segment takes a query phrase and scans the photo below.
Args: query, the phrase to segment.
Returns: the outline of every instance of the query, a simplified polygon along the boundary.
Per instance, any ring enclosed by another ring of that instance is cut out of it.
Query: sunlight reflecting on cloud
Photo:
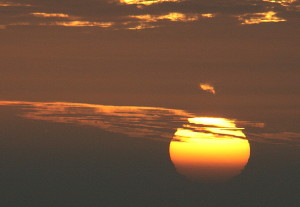
[[[0,7],[27,7],[31,6],[30,4],[26,4],[13,2],[9,1],[0,1]]]
[[[300,146],[300,132],[276,131],[267,132],[265,129],[262,131],[260,130],[266,126],[261,122],[245,121],[232,119],[213,117],[198,117],[194,114],[182,110],[157,107],[127,106],[116,106],[78,103],[58,102],[35,102],[13,101],[0,101],[0,106],[18,106],[23,112],[19,115],[25,118],[39,120],[89,126],[100,128],[107,131],[124,134],[134,137],[144,137],[153,138],[166,141],[166,138],[171,138],[173,135],[172,131],[177,130],[173,141],[179,140],[184,141],[197,141],[198,138],[234,138],[245,139],[246,135],[248,140],[265,143],[295,145]],[[246,128],[243,133],[241,126]],[[252,133],[251,128],[256,128]]]
[[[204,13],[206,14],[201,14],[202,17],[211,18],[215,17],[216,15],[217,14],[208,13]]]
[[[150,107],[128,106],[119,106],[101,105],[77,103],[57,102],[39,102],[5,101],[0,101],[0,105],[15,105],[23,107],[26,112],[22,114],[22,117],[30,119],[41,120],[64,123],[96,127],[111,132],[123,134],[133,137],[138,137],[142,138],[145,137],[169,141],[165,139],[172,136],[172,131],[184,123],[192,115],[182,110],[162,108],[160,107]]]
[[[180,0],[120,0],[120,3],[129,4],[145,5],[150,5],[159,3],[168,2],[180,2]]]
[[[0,6],[5,11],[2,15],[3,19],[1,25],[28,26],[54,26],[77,27],[86,27],[109,28],[112,30],[140,30],[154,28],[160,28],[169,26],[176,27],[180,25],[176,23],[192,25],[200,22],[204,24],[217,24],[225,19],[225,23],[238,25],[240,24],[247,25],[264,23],[269,22],[280,22],[292,20],[298,17],[299,5],[296,0],[261,0],[253,2],[251,1],[232,1],[220,3],[219,1],[172,0],[112,0],[98,1],[88,0],[84,3],[77,1],[70,1],[62,0],[61,3],[52,1],[48,2],[35,0],[30,1],[30,5],[26,3],[21,3],[16,0],[9,1],[0,1]],[[205,18],[214,18],[211,21],[205,21]],[[216,16],[225,17],[223,18],[215,18]],[[64,19],[70,21],[62,21]]]
[[[250,127],[263,128],[265,127],[265,123],[259,122],[244,121],[236,121],[236,122],[238,125]]]
[[[198,21],[202,18],[211,18],[215,17],[215,14],[187,14],[175,12],[172,13],[171,13],[160,15],[152,15],[148,14],[142,15],[132,15],[128,17],[138,20],[138,25],[128,28],[129,29],[139,29],[154,28],[159,26],[157,25],[151,25],[151,23],[158,22],[166,21],[173,22],[189,22]],[[133,21],[131,22],[127,22],[130,23],[136,23]]]
[[[264,23],[279,22],[283,22],[287,20],[276,16],[277,14],[276,12],[272,11],[267,11],[269,12],[258,13],[246,14],[239,16],[239,20],[242,21],[242,24],[257,24]]]
[[[161,20],[167,20],[176,22],[177,21],[181,22],[196,21],[200,19],[202,17],[204,17],[211,18],[215,16],[212,14],[203,14],[205,15],[199,14],[188,14],[173,12],[175,13],[170,13],[163,15],[148,15],[150,14],[144,15],[137,15],[129,16],[138,19],[143,20],[146,22],[155,22]]]
[[[75,27],[100,27],[105,28],[110,27],[114,24],[111,22],[99,22],[83,21],[65,21],[61,22],[54,22],[49,24],[45,24],[45,25],[56,26]]]
[[[212,84],[205,83],[201,83],[200,86],[201,89],[210,93],[215,94],[216,94],[216,92],[214,86],[210,85]]]
[[[66,18],[70,18],[70,15],[61,13],[41,13],[35,12],[37,13],[30,13],[34,16],[41,17],[46,17],[44,18],[51,17]]]
[[[107,22],[89,21],[82,21],[81,22],[80,17],[72,16],[68,14],[62,13],[49,13],[36,12],[30,14],[37,17],[48,18],[63,18],[69,20],[67,21],[53,21],[42,23],[33,24],[31,25],[44,26],[55,26],[74,27],[100,27],[105,28],[110,27],[115,23],[111,22]],[[20,24],[14,24],[17,25],[22,25]]]
[[[158,27],[159,26],[150,25],[145,23],[141,23],[140,25],[135,26],[126,28],[126,29],[131,30],[137,30],[150,29]]]
[[[235,128],[236,126],[234,122],[236,121],[232,120],[231,120],[223,118],[204,117],[203,117],[196,117],[194,118],[190,118],[188,119],[189,123],[195,124],[199,124],[212,125],[218,127]]]
[[[72,27],[94,27],[107,28],[113,26],[114,23],[112,22],[99,22],[81,21],[55,21],[57,22],[42,23],[38,23],[34,24],[29,22],[22,22],[11,24],[9,25],[16,26],[55,26]]]
[[[261,0],[267,2],[281,4],[279,5],[285,6],[289,6],[294,3],[298,1],[296,0]]]

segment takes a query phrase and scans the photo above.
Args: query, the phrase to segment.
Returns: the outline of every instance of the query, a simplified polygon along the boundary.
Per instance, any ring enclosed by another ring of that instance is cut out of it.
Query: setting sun
[[[179,128],[176,132],[170,144],[169,153],[170,153],[170,157],[177,170],[177,172],[192,180],[200,182],[216,182],[225,181],[235,176],[239,175],[247,163],[250,156],[250,146],[248,140],[244,139],[245,136],[240,129],[236,128],[235,124],[230,120],[222,118],[195,118],[189,119],[189,123],[199,124],[193,128],[188,125],[184,128]]]

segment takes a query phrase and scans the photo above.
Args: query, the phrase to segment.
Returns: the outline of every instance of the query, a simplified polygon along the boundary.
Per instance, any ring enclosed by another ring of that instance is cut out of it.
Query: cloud
[[[37,12],[35,13],[30,13],[34,16],[41,17],[49,18],[51,17],[64,18],[70,18],[70,15],[61,13],[41,13]]]
[[[241,22],[242,20],[242,24],[255,24],[271,22],[282,22],[287,20],[276,16],[277,14],[276,12],[272,11],[267,11],[269,12],[246,14],[244,14],[238,17]]]
[[[129,16],[132,18],[138,20],[138,25],[134,27],[130,28],[131,29],[137,29],[152,28],[157,27],[151,23],[156,23],[160,21],[180,22],[192,22],[200,20],[202,18],[213,18],[214,16],[214,14],[187,14],[175,12],[176,13],[171,13],[160,15],[135,15]],[[134,23],[134,20],[133,22],[130,23]]]
[[[120,0],[120,3],[129,4],[129,5],[133,4],[140,5],[149,5],[161,3],[166,2],[178,2],[182,0]]]
[[[100,105],[76,103],[58,102],[39,102],[5,101],[0,101],[0,106],[18,106],[22,109],[31,108],[30,112],[26,112],[21,115],[22,117],[30,119],[73,124],[89,126],[100,128],[106,131],[128,135],[132,137],[146,138],[151,138],[168,141],[174,135],[171,133],[187,121],[187,118],[191,117],[192,115],[182,110],[162,108],[158,107],[121,106]]]
[[[0,7],[24,7],[31,6],[30,4],[18,3],[19,2],[7,1],[0,1]]]
[[[247,127],[263,128],[265,127],[265,123],[259,122],[243,121],[236,121],[236,122],[238,126]]]
[[[201,83],[200,86],[201,89],[210,93],[215,94],[216,94],[216,92],[214,86],[210,85],[212,84],[205,83]]]
[[[247,138],[254,141],[259,142],[277,144],[286,144],[296,146],[300,146],[300,133],[296,132],[279,132],[275,133],[248,133],[249,136]]]
[[[23,112],[19,116],[30,119],[89,126],[100,128],[107,131],[116,133],[125,134],[133,137],[146,138],[153,138],[161,140],[165,140],[173,136],[172,132],[178,129],[184,129],[186,135],[197,135],[193,137],[196,138],[202,136],[213,139],[218,138],[242,138],[257,142],[275,144],[285,144],[289,145],[300,146],[300,132],[281,131],[275,132],[256,132],[252,133],[250,127],[254,127],[261,131],[259,128],[264,128],[266,124],[259,122],[236,120],[224,118],[210,117],[197,117],[196,115],[183,110],[157,107],[123,106],[100,105],[80,103],[58,102],[36,102],[14,101],[0,101],[0,106],[18,106]],[[241,126],[246,128],[239,128]]]
[[[6,25],[0,25],[0,30],[6,29]]]
[[[297,2],[293,0],[280,0],[282,1],[266,0],[253,1],[251,0],[230,0],[226,1],[214,0],[135,0],[105,0],[99,1],[89,0],[85,1],[73,0],[25,0],[21,5],[19,1],[13,0],[11,1],[0,1],[0,8],[5,12],[0,13],[1,20],[0,24],[7,25],[24,25],[25,21],[27,25],[44,26],[55,25],[59,26],[63,25],[78,26],[70,21],[92,22],[96,24],[87,24],[90,26],[99,27],[99,23],[113,23],[109,28],[116,29],[131,29],[135,28],[139,29],[161,27],[163,26],[174,25],[175,22],[179,24],[193,24],[197,22],[206,22],[205,17],[212,19],[207,23],[212,23],[221,21],[223,25],[227,23],[234,24],[244,24],[275,23],[285,21],[289,21],[290,18],[299,18],[299,6]],[[66,23],[65,18],[71,23]]]
[[[82,21],[64,21],[60,22],[54,22],[46,25],[53,26],[57,26],[74,27],[100,27],[107,28],[105,27],[110,27],[114,24],[111,22],[98,22]]]
[[[290,6],[298,1],[296,0],[261,0],[263,1],[272,3],[279,4],[283,6]]]

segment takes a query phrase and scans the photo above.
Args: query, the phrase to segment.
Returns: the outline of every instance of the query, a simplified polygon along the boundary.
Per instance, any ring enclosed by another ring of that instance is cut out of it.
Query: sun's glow
[[[218,182],[225,181],[235,176],[239,175],[247,163],[250,156],[250,146],[243,133],[240,128],[236,128],[234,121],[228,119],[222,118],[197,117],[189,119],[189,124],[183,126],[185,128],[178,128],[170,144],[169,152],[171,160],[176,168],[177,172],[192,180],[200,182]]]
[[[189,123],[191,123],[201,125],[206,125],[218,127],[227,128],[235,128],[236,126],[234,122],[234,120],[232,120],[224,118],[205,117],[204,117],[193,117],[195,118],[190,118],[188,119]]]
[[[241,128],[237,127],[234,120],[224,118],[210,117],[195,117],[194,115],[181,110],[156,107],[120,106],[99,105],[91,104],[59,102],[34,102],[12,101],[0,101],[0,105],[5,106],[11,106],[16,105],[23,110],[22,117],[30,119],[89,126],[100,128],[109,132],[118,133],[134,137],[145,137],[153,139],[158,139],[162,141],[168,141],[172,138],[169,148],[170,158],[176,168],[177,172],[190,179],[200,182],[214,182],[225,181],[241,173],[247,163],[250,156],[250,149],[249,142],[246,140]]]

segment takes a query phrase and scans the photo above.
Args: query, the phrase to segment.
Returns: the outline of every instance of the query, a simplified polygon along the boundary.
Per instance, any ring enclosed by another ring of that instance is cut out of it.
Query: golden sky
[[[254,112],[276,116],[287,114],[299,114],[297,108],[300,103],[299,93],[300,89],[299,80],[300,53],[299,48],[299,1],[241,1],[233,0],[220,2],[216,0],[154,1],[134,1],[129,2],[114,0],[93,1],[65,0],[60,1],[44,0],[0,1],[0,60],[1,68],[0,99],[5,100],[61,101],[116,105],[159,106],[192,110],[197,112],[204,111],[206,115],[223,114],[233,116],[254,116]],[[199,91],[199,83],[207,83],[215,88],[205,89],[216,95]],[[283,106],[282,111],[274,109]]]

